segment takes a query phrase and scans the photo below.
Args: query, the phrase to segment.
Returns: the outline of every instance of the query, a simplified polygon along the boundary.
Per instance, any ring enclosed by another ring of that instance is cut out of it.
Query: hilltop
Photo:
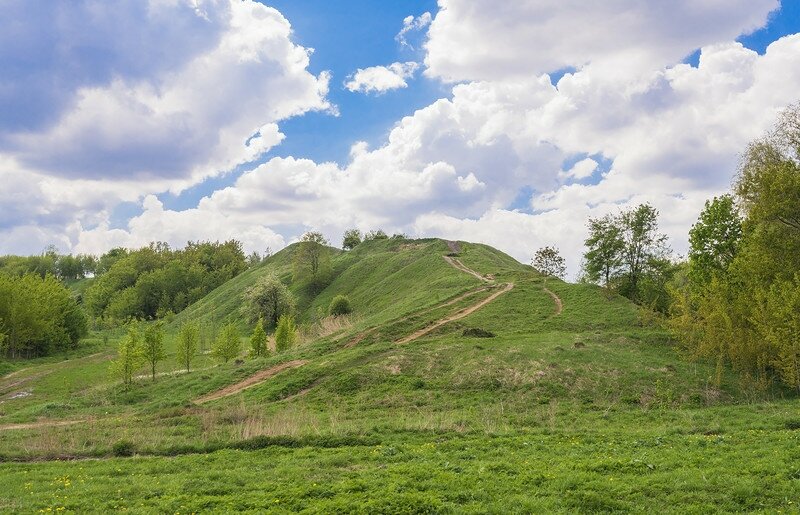
[[[346,252],[332,250],[330,283],[318,293],[291,284],[294,245],[231,279],[182,311],[167,326],[170,355],[175,334],[182,323],[193,320],[212,328],[234,320],[243,338],[252,327],[240,312],[244,292],[261,277],[273,273],[289,285],[297,300],[297,319],[305,326],[303,343],[284,353],[220,365],[203,353],[186,375],[171,357],[161,364],[156,382],[140,377],[132,390],[123,390],[107,372],[121,330],[95,334],[78,356],[35,360],[0,379],[0,457],[9,462],[0,466],[8,488],[0,497],[2,509],[127,509],[188,511],[264,509],[321,512],[571,511],[660,509],[726,510],[781,509],[797,497],[797,476],[785,473],[797,456],[797,408],[776,389],[768,402],[753,403],[731,374],[714,387],[714,364],[687,362],[660,324],[627,300],[599,287],[547,278],[494,248],[474,243],[392,238],[365,242]],[[324,315],[336,295],[348,295],[355,313],[334,321]],[[98,461],[66,463],[49,460],[99,457]],[[699,464],[709,462],[713,476],[703,476]]]

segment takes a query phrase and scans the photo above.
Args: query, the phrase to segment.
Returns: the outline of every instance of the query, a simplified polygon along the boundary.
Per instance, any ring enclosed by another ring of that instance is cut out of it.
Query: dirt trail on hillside
[[[11,430],[23,430],[40,428],[45,427],[57,427],[78,424],[88,422],[85,420],[43,420],[38,422],[26,423],[10,424],[0,425],[0,431]]]
[[[417,339],[446,324],[463,318],[473,313],[488,304],[494,301],[495,299],[513,289],[515,283],[506,283],[501,289],[476,304],[461,310],[445,318],[439,320],[431,325],[421,329],[395,342],[398,344],[404,344]]]
[[[553,316],[560,315],[563,310],[563,303],[561,299],[552,291],[547,288],[548,287],[543,286],[543,290],[551,296],[556,306],[556,311]]]
[[[404,321],[413,316],[420,316],[435,310],[444,308],[457,303],[465,299],[488,290],[491,288],[488,286],[484,286],[479,288],[471,290],[467,292],[441,304],[437,304],[421,311],[390,321],[387,324],[399,323]],[[376,331],[380,327],[374,327],[363,331],[352,338],[342,347],[344,348],[352,348],[362,341],[368,336]]]
[[[304,360],[293,360],[262,370],[238,383],[233,384],[211,393],[204,395],[192,401],[196,404],[201,404],[236,394],[244,390],[261,383],[279,373],[285,370],[299,367],[304,365],[308,362]]]
[[[471,275],[484,282],[491,282],[491,280],[487,278],[475,271],[467,267],[457,259],[450,256],[442,256],[450,265],[459,270],[466,273]]]
[[[19,369],[8,374],[0,379],[1,382],[37,367],[53,367],[47,372],[48,374],[68,364],[69,364],[85,360],[89,360],[105,354],[110,354],[110,351],[107,350],[86,356],[65,360],[58,362]],[[34,377],[32,375],[31,377],[23,379],[25,381],[29,380]]]

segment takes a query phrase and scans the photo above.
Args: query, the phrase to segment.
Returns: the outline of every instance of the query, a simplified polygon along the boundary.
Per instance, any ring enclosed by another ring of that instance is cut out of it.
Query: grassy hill
[[[683,360],[667,333],[626,300],[594,286],[547,279],[499,251],[483,245],[429,240],[388,239],[367,242],[332,258],[333,280],[318,296],[295,288],[301,321],[308,325],[306,341],[286,353],[221,366],[202,354],[189,375],[179,372],[172,356],[162,364],[157,382],[141,377],[130,391],[122,390],[107,372],[118,333],[97,335],[83,356],[35,362],[0,379],[0,452],[4,482],[0,509],[11,511],[51,510],[216,511],[250,510],[387,513],[637,511],[792,511],[800,502],[800,415],[791,393],[772,389],[756,399],[726,373],[722,385],[714,385],[715,367]],[[290,284],[293,246],[218,288],[174,318],[171,329],[188,319],[214,324],[233,318],[248,329],[239,312],[243,291],[261,275],[272,272]],[[319,316],[338,293],[350,296],[356,314],[320,331]],[[58,462],[55,458],[101,457],[94,461]]]

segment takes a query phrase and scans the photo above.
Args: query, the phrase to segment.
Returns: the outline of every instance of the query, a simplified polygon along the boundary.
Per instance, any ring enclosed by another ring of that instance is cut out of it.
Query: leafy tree
[[[566,271],[565,259],[560,254],[558,248],[547,246],[537,250],[532,261],[532,266],[546,277],[551,277],[563,278]]]
[[[800,103],[789,107],[781,116],[773,130],[765,137],[750,144],[745,153],[734,186],[734,193],[744,216],[741,233],[731,258],[730,247],[722,244],[718,262],[711,262],[717,269],[726,266],[725,273],[712,273],[709,281],[687,293],[677,293],[670,324],[682,342],[694,356],[716,359],[720,380],[722,367],[729,363],[745,383],[764,389],[774,378],[793,388],[800,388],[800,351],[799,332],[800,293],[800,212]],[[734,226],[734,231],[720,230],[721,234],[737,234],[735,223],[724,213],[718,217],[728,222],[717,224],[723,227]]]
[[[197,351],[199,340],[199,325],[195,322],[190,322],[181,325],[177,342],[176,357],[179,364],[185,367],[187,374],[190,370],[191,363]]]
[[[257,251],[253,251],[252,253],[248,255],[247,259],[247,263],[248,267],[253,267],[261,263],[262,262],[262,258],[258,252]]]
[[[367,232],[364,236],[364,241],[388,239],[388,235],[381,229],[373,230]]]
[[[145,361],[150,365],[152,380],[155,381],[156,375],[156,369],[157,363],[164,360],[166,356],[164,345],[164,334],[162,324],[159,322],[148,325],[144,331],[143,337],[141,341],[141,354]]]
[[[214,343],[212,352],[215,357],[226,363],[232,359],[237,357],[241,351],[241,347],[240,336],[234,323],[227,323],[221,330]]]
[[[724,195],[705,202],[705,206],[698,220],[693,226],[689,233],[689,276],[693,284],[699,286],[707,284],[713,275],[725,273],[736,255],[742,236],[742,220],[731,195]]]
[[[258,322],[257,322],[250,339],[251,351],[251,355],[254,357],[260,357],[265,356],[269,353],[268,344],[268,338],[264,328],[263,319],[259,318]]]
[[[251,287],[246,290],[244,295],[245,301],[242,309],[252,322],[262,319],[271,327],[276,327],[281,315],[291,313],[294,307],[294,300],[288,289],[273,272],[262,277]]]
[[[344,295],[338,295],[333,298],[329,307],[329,315],[334,316],[339,316],[348,314],[352,312],[352,308],[348,297]]]
[[[111,368],[112,372],[122,381],[123,385],[127,388],[132,385],[135,372],[140,368],[144,361],[141,351],[141,338],[137,327],[133,324],[128,326],[127,335],[123,338],[118,347],[118,354],[117,359],[112,362]]]
[[[586,278],[592,282],[601,282],[606,287],[610,287],[612,279],[615,278],[622,264],[622,252],[624,245],[621,228],[616,217],[607,215],[601,218],[590,219],[588,223],[589,236],[585,241],[586,249],[583,266]]]
[[[669,251],[666,242],[668,237],[658,232],[658,211],[648,204],[641,204],[635,208],[622,213],[619,219],[621,228],[622,238],[624,243],[621,255],[624,273],[620,290],[622,294],[635,301],[640,300],[640,282],[646,274],[656,272],[661,269],[665,258]]]
[[[321,290],[329,277],[331,269],[328,242],[320,232],[308,232],[302,237],[294,254],[294,269],[293,280],[301,283],[305,283],[316,291]]]
[[[294,318],[288,315],[282,315],[279,320],[275,334],[275,346],[277,352],[282,352],[292,347],[296,342],[298,338],[297,330],[295,325]]]
[[[354,228],[348,230],[344,233],[342,247],[345,250],[350,250],[354,248],[361,243],[362,239],[362,235],[360,230]]]

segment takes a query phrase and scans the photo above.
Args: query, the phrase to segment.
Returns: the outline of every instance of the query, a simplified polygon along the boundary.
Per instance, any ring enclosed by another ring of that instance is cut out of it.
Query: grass
[[[684,361],[664,330],[641,321],[636,306],[599,288],[547,279],[546,287],[563,299],[564,311],[559,315],[540,275],[498,251],[482,245],[463,244],[457,258],[473,270],[494,276],[494,284],[513,282],[516,287],[478,311],[402,346],[392,342],[490,295],[479,280],[448,265],[441,256],[450,251],[440,240],[386,240],[370,242],[334,257],[332,282],[320,295],[302,297],[300,318],[308,325],[306,342],[284,354],[218,366],[207,356],[199,357],[191,374],[180,373],[171,359],[161,365],[156,383],[140,378],[132,390],[122,390],[106,372],[116,333],[106,345],[99,337],[80,359],[34,361],[14,375],[0,380],[0,388],[22,379],[31,396],[0,402],[0,424],[56,420],[91,420],[87,423],[0,431],[0,472],[4,478],[0,511],[56,510],[95,511],[122,509],[180,512],[218,510],[397,513],[634,511],[639,512],[796,511],[800,489],[800,418],[792,392],[774,388],[756,395],[742,389],[731,373],[716,386],[714,366]],[[171,330],[188,318],[217,322],[237,316],[242,291],[260,275],[272,271],[289,280],[291,248],[225,284],[175,318]],[[192,400],[291,359],[307,362],[240,393],[198,406]],[[345,320],[321,320],[317,314],[338,294],[348,295],[356,313]],[[490,339],[464,336],[465,328],[494,333]],[[79,461],[52,462],[57,457]]]

